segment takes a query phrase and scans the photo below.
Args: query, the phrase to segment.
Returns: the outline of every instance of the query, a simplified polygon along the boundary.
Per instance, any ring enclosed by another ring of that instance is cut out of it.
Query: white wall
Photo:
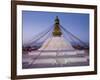
[[[10,5],[10,0],[0,0],[0,80],[10,80],[10,74],[11,70],[10,72],[11,59],[10,44],[11,44],[10,41],[11,35],[10,37],[11,31],[10,29],[11,25],[11,19],[9,18],[11,18],[10,14],[11,16]],[[100,56],[99,51],[100,53],[100,48],[98,51],[98,75],[94,75],[82,76],[75,76],[65,77],[51,78],[35,79],[33,80],[58,80],[56,79],[61,80],[79,80],[77,79],[84,80],[100,80],[100,58],[99,58]],[[43,1],[52,2],[67,3],[72,3],[87,4],[98,5],[99,9],[98,10],[98,14],[100,14],[100,1],[98,0],[33,0],[36,1]],[[98,15],[98,41],[99,41],[98,43],[98,47],[100,47],[100,35],[99,37],[100,32],[100,28],[99,25],[100,27],[99,21],[100,23],[100,17],[99,17],[100,15]]]

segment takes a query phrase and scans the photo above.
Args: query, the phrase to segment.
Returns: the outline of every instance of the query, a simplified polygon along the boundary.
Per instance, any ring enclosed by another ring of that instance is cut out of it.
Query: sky
[[[48,12],[32,11],[22,11],[22,24],[23,30],[22,28],[23,32],[23,43],[27,43],[37,34],[38,34],[43,31],[50,27],[54,24],[55,17],[58,16],[60,20],[60,24],[69,31],[80,38],[82,41],[87,42],[89,41],[89,14],[83,13],[69,13],[65,12],[67,13],[55,12]]]

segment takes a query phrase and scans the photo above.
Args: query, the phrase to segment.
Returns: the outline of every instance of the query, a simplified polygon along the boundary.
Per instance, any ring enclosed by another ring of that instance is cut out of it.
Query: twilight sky
[[[23,35],[23,43],[28,43],[28,41],[32,39],[35,35],[45,30],[49,27],[53,25],[54,23],[55,17],[58,16],[60,20],[60,24],[69,31],[80,38],[82,40],[85,42],[88,42],[89,40],[89,14],[75,13],[69,13],[53,12],[47,12],[31,11],[22,11],[22,19]]]

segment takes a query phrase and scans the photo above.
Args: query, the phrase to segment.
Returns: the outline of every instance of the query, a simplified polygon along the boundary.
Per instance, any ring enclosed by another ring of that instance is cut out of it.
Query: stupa
[[[69,41],[65,41],[62,33],[60,27],[60,21],[57,15],[56,17],[54,27],[54,29],[52,33],[52,37],[47,39],[43,44],[41,48],[38,50],[53,50],[57,51],[62,50],[74,50],[74,49]]]
[[[34,51],[29,52],[27,53],[29,54],[23,55],[23,68],[37,68],[52,67],[56,67],[71,66],[82,66],[89,65],[89,60],[88,62],[89,58],[88,51],[84,50],[78,50],[74,49],[70,42],[64,39],[61,27],[60,26],[60,21],[57,15],[56,17],[53,30],[52,35],[52,37],[48,38],[39,49]]]

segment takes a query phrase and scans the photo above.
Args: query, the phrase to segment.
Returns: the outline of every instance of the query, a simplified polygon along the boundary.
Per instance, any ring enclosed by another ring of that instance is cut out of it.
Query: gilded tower
[[[61,36],[62,35],[61,30],[59,26],[60,26],[60,22],[58,16],[56,16],[54,27],[53,36]]]

